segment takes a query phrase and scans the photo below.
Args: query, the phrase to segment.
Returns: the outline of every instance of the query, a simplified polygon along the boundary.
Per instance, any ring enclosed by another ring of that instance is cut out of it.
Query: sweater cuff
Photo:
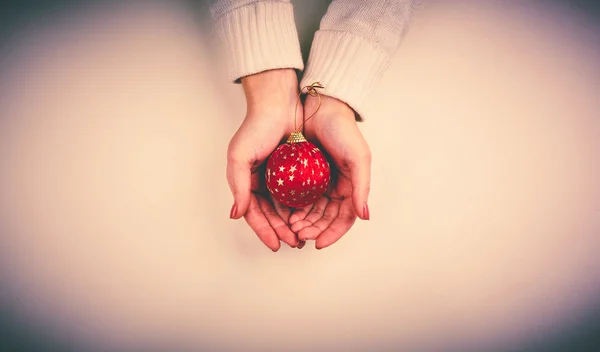
[[[344,32],[320,30],[315,35],[306,69],[300,84],[301,88],[318,81],[325,87],[319,90],[322,94],[336,98],[348,104],[356,113],[356,120],[361,122],[365,118],[364,101],[389,66],[390,58],[382,49],[362,38],[353,34]]]
[[[272,69],[293,68],[299,70],[304,68],[293,12],[293,4],[284,2],[258,2],[245,6],[236,8],[221,15],[215,21],[215,27],[224,44],[228,70],[229,79],[238,84],[242,77]]]

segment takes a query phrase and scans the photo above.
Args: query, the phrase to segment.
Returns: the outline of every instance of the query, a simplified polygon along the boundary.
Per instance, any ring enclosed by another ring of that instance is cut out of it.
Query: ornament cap
[[[301,132],[297,131],[291,133],[287,141],[287,143],[293,144],[292,143],[304,142],[308,141],[306,139]]]

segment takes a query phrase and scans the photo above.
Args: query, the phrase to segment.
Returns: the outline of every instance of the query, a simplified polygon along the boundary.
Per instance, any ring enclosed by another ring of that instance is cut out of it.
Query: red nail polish
[[[369,209],[367,203],[365,203],[363,207],[363,218],[366,220],[370,220],[370,216]]]
[[[236,217],[237,209],[237,205],[238,204],[234,203],[231,209],[230,214],[230,219],[234,219],[235,215]]]

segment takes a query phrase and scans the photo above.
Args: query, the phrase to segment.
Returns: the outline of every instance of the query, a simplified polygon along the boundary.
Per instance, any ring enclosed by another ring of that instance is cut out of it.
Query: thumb
[[[251,197],[251,167],[250,163],[229,158],[227,165],[227,180],[234,199],[234,203],[229,214],[231,219],[238,219],[244,216],[249,206]]]
[[[350,159],[348,163],[350,171],[350,176],[352,187],[352,200],[355,211],[359,218],[363,220],[369,220],[370,216],[367,203],[370,190],[371,159],[371,155],[367,146],[365,151],[364,149],[359,153],[355,153],[355,156]]]

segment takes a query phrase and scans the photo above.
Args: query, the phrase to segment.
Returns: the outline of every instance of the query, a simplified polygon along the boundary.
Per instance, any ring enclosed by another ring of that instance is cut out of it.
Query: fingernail
[[[230,214],[230,219],[234,219],[236,215],[237,211],[237,205],[238,204],[234,203],[231,209]]]
[[[305,246],[306,242],[301,240],[300,242],[299,240],[299,245],[295,248],[300,249],[301,249]]]
[[[367,203],[365,203],[363,207],[363,218],[366,220],[370,220],[370,217],[369,208]]]

